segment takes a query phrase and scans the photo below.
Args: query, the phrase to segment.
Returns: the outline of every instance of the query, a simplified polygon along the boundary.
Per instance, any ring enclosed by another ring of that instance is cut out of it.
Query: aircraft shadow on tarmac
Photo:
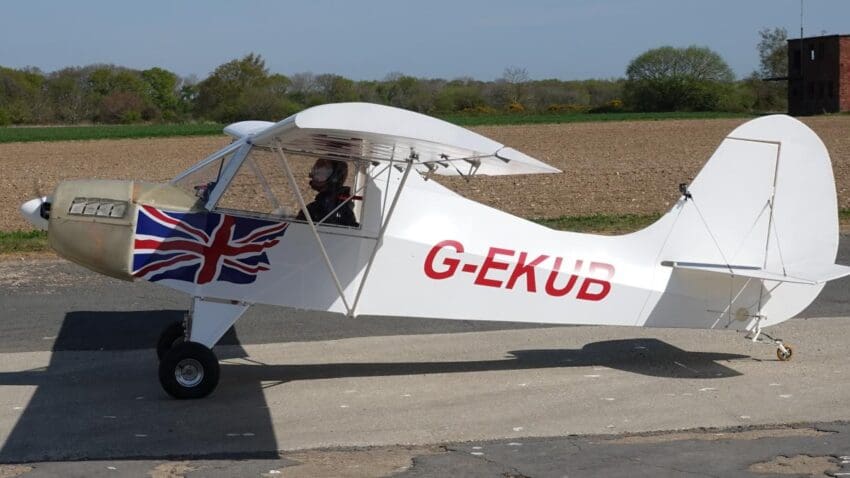
[[[717,362],[751,358],[745,355],[714,353],[688,352],[656,339],[626,339],[590,343],[577,350],[567,349],[520,350],[507,352],[505,359],[473,361],[354,363],[338,363],[299,365],[247,364],[222,364],[222,373],[234,380],[288,382],[292,381],[341,378],[459,373],[489,371],[602,366],[643,375],[666,378],[709,379],[739,376],[740,373]]]
[[[244,383],[229,397],[196,401],[171,400],[161,389],[157,377],[157,359],[153,348],[161,330],[171,322],[181,320],[185,310],[161,310],[156,311],[104,312],[72,312],[66,314],[54,343],[51,359],[46,367],[13,373],[0,373],[0,386],[17,385],[36,385],[35,390],[17,422],[0,450],[0,463],[113,458],[203,456],[230,458],[278,458],[278,448],[261,383]],[[246,356],[232,328],[220,342],[235,347],[227,347],[227,358]],[[93,351],[103,355],[92,361]]]
[[[739,373],[717,362],[750,358],[742,355],[684,351],[657,339],[632,339],[594,342],[577,349],[525,350],[509,351],[503,359],[471,361],[356,363],[333,363],[300,365],[222,364],[222,382],[212,397],[197,401],[179,401],[168,398],[160,388],[156,375],[156,356],[152,349],[162,327],[183,317],[183,310],[128,312],[73,312],[66,314],[48,366],[20,372],[0,373],[0,386],[35,385],[36,390],[0,452],[0,463],[78,459],[109,459],[142,457],[277,458],[277,442],[263,391],[264,385],[302,380],[487,371],[603,366],[647,376],[681,379],[736,377]],[[233,328],[225,335],[217,352],[221,359],[246,357]],[[102,356],[92,360],[92,351],[101,351]]]

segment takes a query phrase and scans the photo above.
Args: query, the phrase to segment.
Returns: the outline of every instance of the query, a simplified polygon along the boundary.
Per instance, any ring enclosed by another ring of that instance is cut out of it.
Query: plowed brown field
[[[478,127],[472,129],[561,169],[564,174],[475,178],[469,182],[454,178],[441,181],[471,199],[526,217],[550,217],[599,213],[652,213],[666,211],[678,197],[678,184],[692,179],[726,134],[744,121],[740,119],[719,120],[685,120]],[[0,231],[32,228],[18,214],[18,205],[38,194],[48,194],[60,180],[75,178],[110,178],[158,181],[167,180],[228,142],[222,137],[112,140],[0,144]],[[824,139],[833,161],[840,207],[850,208],[850,116],[811,117],[804,120]]]

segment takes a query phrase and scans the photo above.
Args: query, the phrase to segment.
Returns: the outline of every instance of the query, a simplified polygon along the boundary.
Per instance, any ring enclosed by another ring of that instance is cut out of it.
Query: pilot
[[[334,210],[331,215],[324,220],[323,224],[333,224],[354,227],[358,226],[353,210],[353,205],[350,200],[338,208],[338,206],[350,198],[351,194],[350,188],[344,185],[348,171],[348,166],[346,162],[322,158],[318,158],[314,164],[309,174],[311,188],[317,192],[315,199],[306,206],[313,221],[317,223]],[[295,219],[306,220],[305,214],[301,210]]]

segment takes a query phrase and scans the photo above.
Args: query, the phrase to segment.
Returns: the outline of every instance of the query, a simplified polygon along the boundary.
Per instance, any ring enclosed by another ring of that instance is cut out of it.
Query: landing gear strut
[[[218,360],[212,349],[224,334],[249,307],[247,303],[209,298],[195,297],[190,310],[183,321],[170,324],[163,330],[157,343],[157,355],[159,359],[159,378],[162,388],[171,396],[178,399],[195,399],[205,397],[214,391],[218,383],[220,370]]]
[[[780,339],[776,339],[761,330],[761,321],[767,317],[762,316],[758,316],[756,325],[753,331],[752,341],[755,342],[773,344],[777,346],[776,355],[781,362],[790,361],[793,356],[793,348],[788,344],[784,342]]]

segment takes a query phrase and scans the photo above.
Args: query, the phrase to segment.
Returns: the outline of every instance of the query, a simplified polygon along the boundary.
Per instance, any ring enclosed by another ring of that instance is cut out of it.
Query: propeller
[[[49,197],[41,194],[41,185],[39,179],[33,179],[33,188],[36,198],[23,203],[20,207],[20,211],[26,220],[39,229],[44,230],[48,230],[48,221],[51,203]]]

